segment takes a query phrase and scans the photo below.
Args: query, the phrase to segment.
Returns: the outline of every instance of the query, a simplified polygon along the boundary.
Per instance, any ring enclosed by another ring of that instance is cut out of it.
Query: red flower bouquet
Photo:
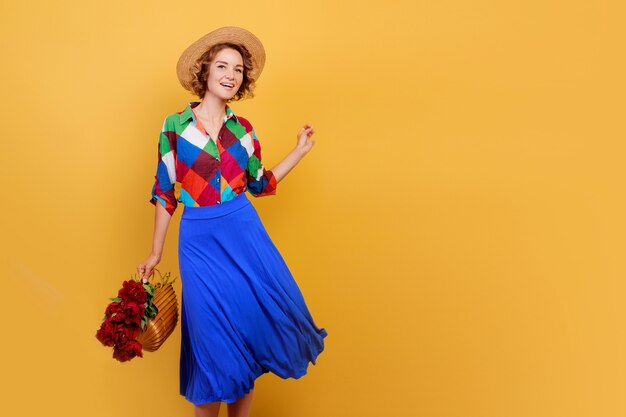
[[[95,337],[105,346],[113,347],[113,357],[121,362],[129,361],[137,356],[142,357],[142,344],[136,339],[148,323],[158,312],[158,308],[153,302],[155,287],[149,282],[143,283],[131,278],[131,280],[123,282],[123,286],[119,291],[117,297],[111,298],[112,302],[106,307],[104,319]]]

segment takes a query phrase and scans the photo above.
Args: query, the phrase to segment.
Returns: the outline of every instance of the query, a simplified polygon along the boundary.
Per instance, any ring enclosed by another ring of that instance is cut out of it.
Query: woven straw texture
[[[137,339],[142,345],[143,351],[153,352],[159,349],[175,328],[178,322],[178,304],[175,292],[171,283],[155,289],[154,304],[158,307],[158,312],[156,316],[148,322],[145,329],[140,334]]]

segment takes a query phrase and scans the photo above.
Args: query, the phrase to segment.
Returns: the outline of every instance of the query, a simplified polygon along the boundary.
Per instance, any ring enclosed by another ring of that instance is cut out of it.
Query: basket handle
[[[163,279],[163,276],[161,272],[155,267],[154,267],[150,275],[147,277],[142,278],[142,282],[145,282],[143,283],[149,282],[152,277],[153,280],[155,276],[154,272],[156,271],[159,275],[161,280]]]

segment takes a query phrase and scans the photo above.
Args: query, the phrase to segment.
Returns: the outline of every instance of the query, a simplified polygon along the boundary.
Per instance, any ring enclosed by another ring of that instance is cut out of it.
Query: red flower
[[[141,282],[134,281],[123,281],[123,288],[119,291],[118,295],[122,300],[123,303],[126,304],[130,302],[135,302],[139,304],[145,304],[147,300],[147,294]]]
[[[96,334],[96,337],[103,345],[111,347],[114,345],[114,335],[116,331],[115,325],[108,320],[105,320]]]
[[[121,302],[111,302],[107,307],[105,311],[105,313],[106,317],[110,317],[115,314],[123,310],[123,306]]]
[[[121,311],[117,313],[109,318],[109,320],[113,323],[121,324],[126,322],[126,316],[124,311]]]
[[[131,340],[126,343],[122,345],[115,345],[113,353],[113,357],[121,362],[127,361],[137,356],[142,357],[142,347],[141,343],[135,340]]]
[[[138,337],[142,330],[140,324],[132,324],[127,327],[127,333],[128,337],[132,340],[134,340]]]
[[[145,305],[140,305],[135,302],[129,302],[124,304],[124,313],[126,318],[125,320],[126,324],[136,323],[140,324],[145,311]]]
[[[131,340],[130,336],[130,330],[123,326],[121,326],[116,329],[116,331],[113,336],[114,342],[116,346],[120,346],[125,344]]]
[[[136,324],[126,325],[122,323],[115,328],[115,331],[112,336],[115,345],[123,345],[130,341],[135,340],[141,331],[141,327],[140,324]]]

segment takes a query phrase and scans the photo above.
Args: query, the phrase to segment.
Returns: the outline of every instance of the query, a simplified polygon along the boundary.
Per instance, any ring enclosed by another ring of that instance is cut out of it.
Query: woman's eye
[[[240,73],[244,72],[240,69],[236,70]]]

